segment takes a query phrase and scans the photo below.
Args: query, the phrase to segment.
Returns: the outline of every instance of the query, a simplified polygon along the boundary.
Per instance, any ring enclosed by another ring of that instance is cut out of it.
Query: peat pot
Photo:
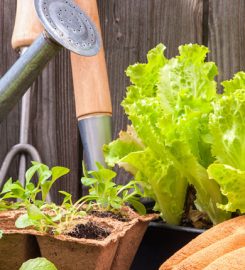
[[[140,216],[128,208],[124,208],[124,214],[127,218],[123,220],[107,217],[102,217],[93,215],[88,215],[74,222],[71,226],[72,229],[78,225],[86,226],[88,224],[95,224],[98,228],[111,232],[102,239],[94,239],[76,238],[66,233],[56,236],[44,233],[31,229],[20,230],[14,227],[14,223],[16,219],[23,211],[14,211],[0,212],[0,227],[3,231],[3,237],[0,241],[0,263],[6,268],[0,270],[10,269],[17,270],[23,262],[29,259],[42,256],[54,263],[59,270],[117,270],[129,270],[139,245],[150,221],[158,216],[151,214],[144,216]]]
[[[33,230],[21,230],[15,229],[14,223],[19,214],[23,212],[19,211],[5,211],[0,213],[0,228],[4,234],[0,240],[0,270],[7,270],[11,269],[12,270],[19,269],[24,261],[40,256],[39,248],[35,237],[31,234],[36,232]]]
[[[177,251],[190,241],[202,233],[205,230],[178,226],[170,225],[160,222],[156,222],[152,221],[149,225],[143,238],[133,262],[130,270],[139,270],[143,269],[152,270],[158,270],[162,263],[170,257]]]

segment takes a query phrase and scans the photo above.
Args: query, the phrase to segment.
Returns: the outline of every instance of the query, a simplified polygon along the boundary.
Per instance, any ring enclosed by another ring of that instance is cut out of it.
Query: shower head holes
[[[35,6],[37,14],[44,27],[46,31],[56,42],[60,44],[64,47],[78,54],[86,56],[91,56],[97,54],[99,50],[100,46],[100,41],[98,33],[94,25],[90,19],[73,1],[69,0],[35,0]]]

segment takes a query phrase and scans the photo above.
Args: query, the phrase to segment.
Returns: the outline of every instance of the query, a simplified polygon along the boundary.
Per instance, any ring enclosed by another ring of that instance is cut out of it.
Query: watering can
[[[107,76],[103,48],[99,53],[100,43],[99,36],[95,27],[88,16],[80,10],[79,6],[86,9],[87,13],[91,15],[95,21],[96,25],[99,29],[99,21],[96,0],[88,1],[78,0],[78,5],[71,1],[57,0],[34,0],[36,12],[45,30],[42,32],[42,26],[37,23],[35,14],[30,8],[32,1],[20,0],[17,3],[17,13],[15,29],[12,42],[13,48],[25,48],[25,51],[17,61],[3,77],[0,81],[0,122],[5,118],[10,111],[19,100],[39,74],[48,61],[64,47],[75,53],[71,57],[72,64],[77,116],[84,149],[84,155],[88,169],[95,169],[95,160],[104,163],[102,152],[102,145],[111,141],[111,106],[108,81]],[[32,26],[29,32],[22,30],[30,28],[30,23]],[[95,76],[91,76],[93,66]],[[27,50],[25,47],[31,44]],[[39,31],[40,35],[36,37]]]

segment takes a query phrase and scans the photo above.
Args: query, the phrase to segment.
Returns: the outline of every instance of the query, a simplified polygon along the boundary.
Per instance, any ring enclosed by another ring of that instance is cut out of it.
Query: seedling
[[[89,195],[85,196],[80,200],[83,202],[87,202],[101,210],[110,211],[120,210],[123,206],[127,204],[131,204],[135,209],[135,210],[141,214],[145,214],[146,211],[144,205],[140,203],[139,198],[142,194],[137,181],[132,180],[128,184],[124,185],[117,185],[113,180],[116,176],[115,172],[109,169],[103,167],[100,163],[96,163],[98,170],[96,171],[90,171],[88,172],[83,163],[83,168],[84,176],[81,180],[83,185],[90,187],[89,191]]]

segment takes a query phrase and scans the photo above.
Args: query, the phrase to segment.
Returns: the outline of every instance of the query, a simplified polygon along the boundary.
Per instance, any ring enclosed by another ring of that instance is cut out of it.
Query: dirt
[[[91,211],[90,214],[92,214],[94,216],[104,218],[109,218],[107,217],[114,219],[115,219],[122,222],[126,222],[130,221],[130,219],[123,216],[122,214],[118,213],[114,213],[110,211]]]
[[[100,227],[94,222],[88,222],[85,224],[79,224],[75,226],[73,230],[66,234],[68,235],[75,238],[79,238],[91,239],[102,240],[106,238],[106,237],[110,235],[110,230]]]
[[[183,214],[180,226],[191,227],[201,229],[207,229],[211,227],[212,227],[212,223],[209,219],[207,215],[203,213],[196,209],[194,202],[196,199],[196,193],[195,189],[191,184],[188,188],[187,193],[187,198],[185,204],[185,211]]]

